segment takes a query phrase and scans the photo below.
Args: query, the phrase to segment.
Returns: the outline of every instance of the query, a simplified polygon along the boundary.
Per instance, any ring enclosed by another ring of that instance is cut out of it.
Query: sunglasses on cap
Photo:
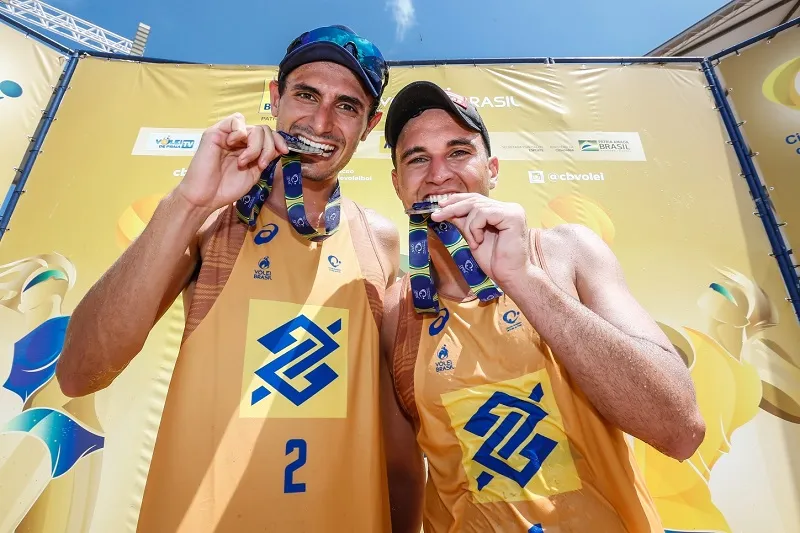
[[[379,49],[370,41],[357,35],[349,29],[339,26],[330,26],[312,30],[304,33],[295,39],[287,48],[286,54],[287,58],[299,49],[308,45],[320,43],[330,43],[344,50],[355,59],[366,77],[364,81],[368,83],[370,90],[377,96],[381,95],[388,81],[388,67]]]

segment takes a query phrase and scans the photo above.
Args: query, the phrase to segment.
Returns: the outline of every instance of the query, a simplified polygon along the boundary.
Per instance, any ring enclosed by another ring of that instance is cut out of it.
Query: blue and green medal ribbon
[[[466,241],[455,226],[447,221],[435,222],[430,219],[430,214],[410,214],[409,239],[409,260],[410,280],[415,310],[419,313],[439,313],[440,303],[430,271],[430,255],[428,247],[428,228],[432,229],[445,246],[473,292],[481,301],[486,302],[497,298],[503,294],[493,281],[483,272],[474,258]]]
[[[261,209],[273,188],[275,170],[279,161],[281,163],[284,183],[286,205],[290,222],[297,232],[312,241],[317,242],[325,240],[338,230],[341,213],[341,205],[340,186],[338,182],[326,205],[324,217],[325,221],[325,230],[320,232],[308,221],[304,206],[300,156],[294,153],[290,153],[272,161],[262,173],[259,180],[248,193],[237,202],[236,206],[238,218],[251,227],[255,226]]]

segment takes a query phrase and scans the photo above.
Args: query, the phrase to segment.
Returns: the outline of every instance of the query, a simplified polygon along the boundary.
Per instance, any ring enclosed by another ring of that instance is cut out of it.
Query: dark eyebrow
[[[458,138],[450,140],[447,144],[448,147],[461,146],[465,146],[474,147],[473,143],[472,143],[471,139],[465,137],[463,138]]]
[[[339,102],[348,103],[360,111],[364,109],[366,105],[358,98],[350,95],[340,94],[335,98]],[[301,82],[293,85],[291,90],[298,91],[307,92],[320,97],[322,96],[320,91],[316,88],[307,84]]]
[[[468,138],[457,138],[449,141],[447,144],[448,147],[465,146],[474,148],[472,141]],[[414,146],[404,151],[401,156],[399,160],[403,161],[412,155],[419,153],[424,153],[426,150],[421,146]]]
[[[421,146],[414,146],[404,151],[401,156],[399,160],[403,161],[412,155],[419,153],[424,153],[426,150]]]

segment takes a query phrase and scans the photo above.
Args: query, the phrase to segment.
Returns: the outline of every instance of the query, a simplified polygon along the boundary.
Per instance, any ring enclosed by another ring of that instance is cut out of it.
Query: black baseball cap
[[[426,81],[417,81],[406,86],[395,96],[388,111],[385,126],[385,135],[386,143],[394,150],[401,132],[407,122],[429,109],[442,109],[454,116],[466,127],[480,133],[487,149],[487,153],[491,156],[489,133],[477,109],[466,97],[444,90],[434,83]]]

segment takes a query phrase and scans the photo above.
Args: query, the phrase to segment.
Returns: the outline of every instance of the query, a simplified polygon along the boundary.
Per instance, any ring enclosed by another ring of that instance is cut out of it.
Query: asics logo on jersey
[[[339,377],[333,369],[322,361],[341,347],[335,338],[342,328],[342,320],[338,319],[323,329],[307,317],[301,314],[258,339],[258,343],[278,357],[255,371],[256,375],[270,387],[260,386],[253,391],[250,400],[251,406],[256,404],[271,394],[273,390],[287,399],[298,407],[321,391]],[[299,338],[305,339],[300,343]]]
[[[266,225],[255,235],[254,239],[255,245],[262,245],[270,242],[277,234],[279,230],[278,225],[271,223]]]
[[[541,383],[537,383],[527,398],[519,398],[497,390],[478,410],[469,420],[463,429],[483,439],[483,443],[471,459],[486,469],[477,476],[477,487],[479,492],[497,476],[503,476],[517,483],[523,489],[539,471],[543,463],[556,447],[557,442],[536,432],[537,424],[549,415],[538,404],[542,401],[544,394]],[[527,463],[520,470],[510,465],[512,458],[527,458]],[[512,409],[502,418],[491,412],[500,406]]]
[[[436,320],[431,323],[429,327],[429,335],[434,336],[441,332],[445,328],[446,324],[449,319],[449,312],[446,308],[442,308],[439,315]],[[422,293],[425,289],[418,292]]]

